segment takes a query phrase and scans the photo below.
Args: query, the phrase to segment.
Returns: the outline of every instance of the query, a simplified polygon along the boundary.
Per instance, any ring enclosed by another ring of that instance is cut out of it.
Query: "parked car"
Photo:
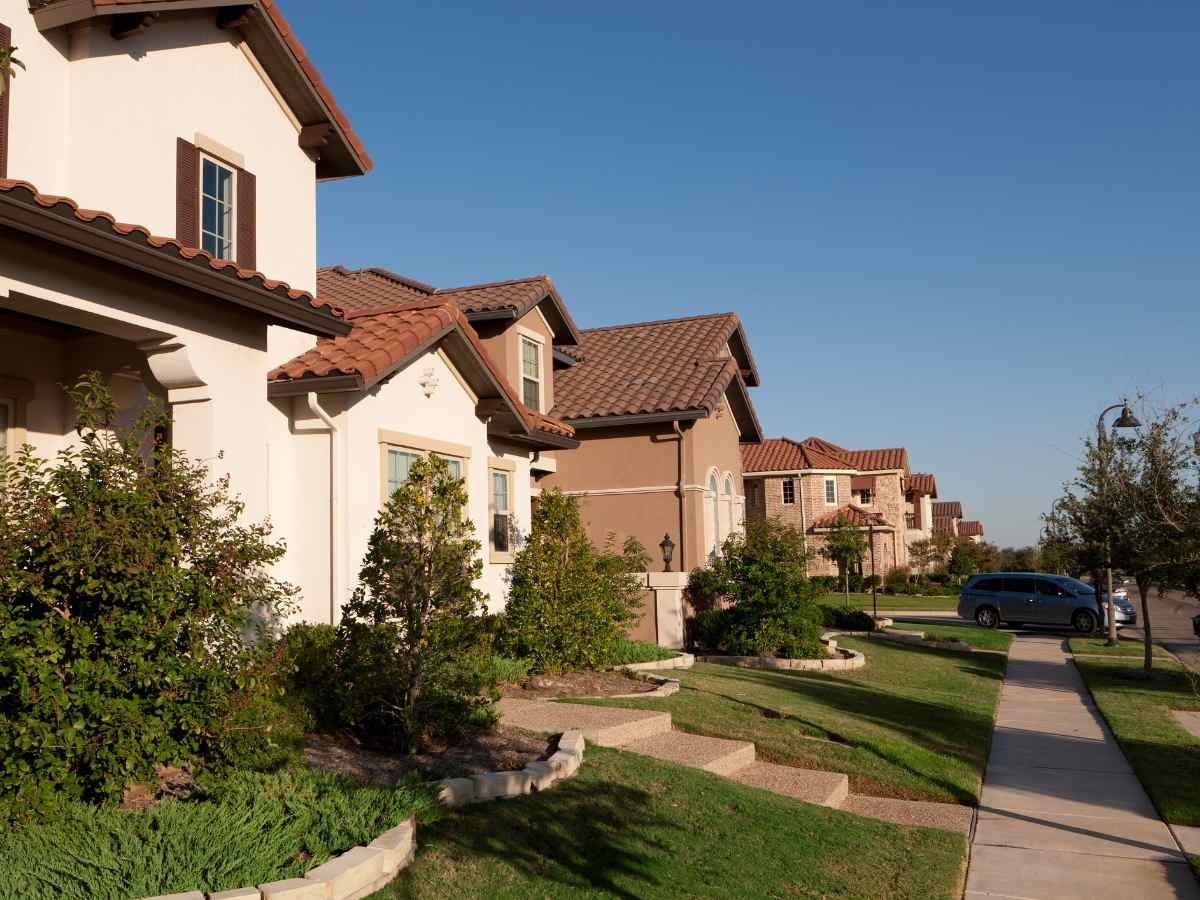
[[[1065,576],[1037,573],[987,573],[970,577],[960,592],[958,610],[960,617],[972,618],[982,627],[994,628],[1002,622],[1015,626],[1027,624],[1069,625],[1080,632],[1089,633],[1107,625],[1107,619],[1098,602],[1096,590],[1085,582]],[[1136,611],[1126,598],[1114,592],[1117,627],[1135,626],[1137,621]]]

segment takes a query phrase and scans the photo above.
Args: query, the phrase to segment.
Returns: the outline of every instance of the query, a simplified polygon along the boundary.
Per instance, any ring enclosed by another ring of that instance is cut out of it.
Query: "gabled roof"
[[[963,537],[980,536],[984,536],[984,529],[981,522],[973,520],[971,521],[960,521],[958,528],[958,535]]]
[[[935,518],[942,517],[962,519],[963,515],[962,503],[958,501],[940,501],[932,504],[932,513]]]
[[[917,494],[929,495],[933,498],[937,497],[936,481],[934,475],[927,473],[914,473],[908,478],[907,490]]]
[[[817,519],[813,526],[814,530],[835,527],[839,518],[844,518],[852,524],[862,528],[873,526],[879,528],[892,528],[881,513],[868,511],[853,504],[848,504]]]
[[[732,339],[742,334],[740,321],[734,313],[718,314],[589,329],[580,333],[579,348],[568,352],[580,362],[555,374],[555,415],[576,425],[601,426],[623,421],[660,417],[666,419],[702,418],[713,415],[724,401],[729,401],[745,442],[761,441],[761,429],[745,388],[759,379],[749,356],[738,357]]]
[[[906,448],[892,448],[861,450],[850,450],[818,437],[808,437],[803,443],[829,455],[840,458],[849,463],[849,467],[863,472],[890,470],[899,470],[907,472],[909,467]]]
[[[831,455],[815,447],[787,438],[765,439],[761,444],[742,444],[741,449],[744,474],[768,472],[797,472],[805,470],[822,470],[849,471],[853,469],[845,459]]]
[[[231,261],[216,259],[201,249],[186,246],[174,239],[154,236],[143,226],[120,223],[109,213],[82,209],[70,198],[42,195],[28,182],[0,179],[0,224],[17,230],[214,296],[261,313],[279,323],[317,335],[341,335],[351,329],[339,309],[305,291],[297,290],[255,271],[241,268]]]
[[[519,433],[505,435],[540,446],[574,447],[573,428],[553,418],[533,411],[523,405],[489,355],[459,307],[446,299],[433,299],[420,306],[408,305],[346,314],[353,328],[348,335],[318,341],[316,346],[271,371],[268,376],[270,396],[286,396],[309,392],[360,391],[372,387],[435,345],[443,344],[453,363],[482,401],[498,400],[514,422],[497,422],[499,428],[514,424]]]
[[[347,310],[363,310],[406,303],[421,303],[432,297],[444,297],[455,302],[471,321],[507,318],[518,319],[535,307],[540,307],[553,331],[555,344],[572,345],[578,343],[578,330],[549,276],[538,275],[527,278],[450,288],[439,288],[378,267],[351,270],[341,266],[321,268],[318,273],[319,292]]]
[[[217,9],[215,27],[237,30],[246,41],[301,125],[300,145],[317,157],[317,179],[336,178],[365,174],[373,169],[373,162],[300,42],[293,33],[275,0],[30,0],[30,7],[39,29],[43,31],[91,18],[116,16],[141,17],[142,24],[130,33],[145,30],[162,11],[205,9]]]

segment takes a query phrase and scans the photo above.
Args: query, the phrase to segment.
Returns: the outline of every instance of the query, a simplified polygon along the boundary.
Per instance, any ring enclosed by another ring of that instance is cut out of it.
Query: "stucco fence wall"
[[[637,622],[627,630],[626,634],[630,639],[647,641],[671,649],[682,649],[685,639],[685,619],[688,613],[685,600],[688,573],[674,572],[644,572],[637,575],[644,589],[642,595],[643,605]]]
[[[382,834],[365,846],[355,847],[306,873],[302,878],[287,879],[251,887],[208,893],[196,891],[149,897],[141,900],[358,900],[383,888],[413,861],[417,848],[415,818],[411,818]],[[559,781],[572,777],[583,762],[585,743],[581,730],[569,730],[559,738],[556,751],[548,759],[530,763],[522,770],[484,773],[468,778],[448,779],[438,783],[438,802],[448,807],[499,799],[508,799],[547,789]]]

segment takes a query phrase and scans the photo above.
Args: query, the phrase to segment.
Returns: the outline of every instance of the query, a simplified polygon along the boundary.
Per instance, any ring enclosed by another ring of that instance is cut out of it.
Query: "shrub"
[[[483,664],[483,675],[486,681],[496,684],[510,684],[522,682],[529,674],[530,666],[529,660],[511,658],[492,654],[487,657]]]
[[[848,577],[848,590],[853,593],[858,593],[864,591],[864,577],[860,574],[850,574]]]
[[[194,799],[168,799],[155,808],[137,812],[100,808],[79,802],[61,803],[52,816],[0,834],[0,897],[41,900],[111,900],[197,890],[220,891],[299,876],[338,853],[367,842],[415,813],[425,822],[439,815],[429,788],[410,781],[395,787],[367,787],[344,777],[325,772],[291,770],[269,775],[245,773],[204,783]]]
[[[27,445],[14,459],[0,459],[0,736],[0,796],[16,796],[18,805],[43,803],[55,793],[93,801],[114,800],[130,782],[150,780],[156,763],[246,759],[246,743],[275,729],[282,708],[258,695],[273,690],[274,643],[263,633],[271,621],[291,610],[292,589],[267,574],[285,549],[269,540],[269,526],[242,522],[243,507],[224,480],[211,481],[204,466],[153,440],[154,430],[166,422],[154,404],[128,429],[114,430],[118,410],[101,376],[91,372],[68,392],[76,413],[79,443],[60,452],[54,462],[41,461]]]
[[[862,584],[862,591],[869,591],[873,588],[878,588],[882,583],[880,578],[877,574],[863,577]]]
[[[829,607],[824,607],[823,612],[823,622],[826,627],[849,631],[871,631],[875,628],[873,620],[867,612],[860,610],[846,610]]]
[[[813,576],[810,580],[816,590],[822,593],[827,593],[839,590],[840,586],[838,576]]]
[[[911,593],[910,587],[910,573],[908,568],[904,567],[895,567],[888,572],[885,579],[884,584],[885,589],[891,593]]]
[[[612,539],[601,551],[593,547],[582,525],[577,498],[554,491],[543,492],[534,514],[529,537],[512,564],[501,649],[507,654],[529,660],[533,671],[556,671],[599,668],[607,663],[610,649],[634,620],[643,589],[636,573],[644,571],[649,563],[643,547],[634,540],[628,540],[620,553],[615,550]]]
[[[608,657],[608,664],[615,666],[651,662],[670,659],[678,655],[677,651],[671,650],[650,642],[618,638],[611,646]]]
[[[691,621],[691,641],[693,645],[706,650],[719,651],[725,644],[725,637],[729,626],[727,610],[716,608],[709,608],[698,611]]]
[[[345,698],[341,685],[338,630],[332,625],[298,623],[290,627],[281,640],[282,670],[285,687],[284,701],[310,730],[332,730],[346,725],[344,714]]]

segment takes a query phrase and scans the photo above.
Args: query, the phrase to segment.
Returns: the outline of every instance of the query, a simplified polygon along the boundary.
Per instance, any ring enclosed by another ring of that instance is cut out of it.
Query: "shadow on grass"
[[[510,801],[501,801],[463,808],[421,831],[421,845],[451,872],[456,870],[456,860],[475,861],[490,858],[532,880],[552,881],[577,890],[590,889],[633,900],[651,887],[662,887],[652,870],[661,866],[654,858],[670,851],[663,834],[684,831],[679,822],[654,812],[651,793],[624,785],[578,781],[557,785],[553,791]],[[416,864],[406,869],[395,884],[401,895],[410,896],[430,875],[419,856]],[[486,879],[491,885],[498,883],[494,875]],[[642,891],[624,885],[643,885]]]

